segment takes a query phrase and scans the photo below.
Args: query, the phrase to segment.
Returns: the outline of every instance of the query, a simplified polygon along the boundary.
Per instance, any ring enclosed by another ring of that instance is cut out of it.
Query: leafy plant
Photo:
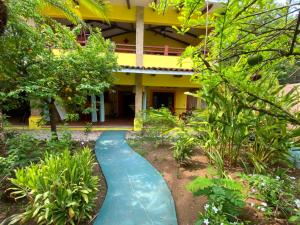
[[[180,131],[182,132],[176,132],[176,135],[172,143],[173,155],[176,161],[180,163],[184,163],[187,159],[189,159],[192,154],[194,146],[196,145],[194,137],[188,134],[184,131]]]
[[[260,208],[264,212],[268,212],[269,216],[279,216],[284,218],[288,218],[294,214],[294,210],[296,207],[295,203],[296,199],[295,195],[297,192],[298,187],[297,187],[293,177],[290,177],[282,173],[281,176],[275,175],[263,175],[255,174],[245,177],[249,184],[251,188],[251,195],[253,195],[260,200],[264,202],[264,205],[260,206],[259,210]]]
[[[166,138],[166,132],[176,126],[176,118],[171,112],[168,108],[161,107],[163,108],[157,109],[152,109],[152,108],[142,113],[143,115],[143,135],[153,141],[162,144]]]
[[[36,162],[40,160],[40,159],[43,155],[44,154],[41,149],[41,141],[35,138],[31,135],[23,133],[24,134],[17,135],[11,138],[7,138],[6,146],[8,150],[8,155],[11,155],[16,157],[14,167],[22,167],[27,165],[32,162]]]
[[[72,155],[66,149],[63,153],[56,155],[47,155],[45,159],[38,164],[33,164],[24,168],[17,169],[15,173],[15,178],[10,180],[15,187],[10,188],[11,194],[16,200],[25,198],[29,201],[24,213],[14,215],[5,221],[14,224],[20,222],[24,223],[30,219],[32,219],[41,224],[77,224],[87,219],[91,219],[91,214],[94,208],[94,201],[97,191],[98,178],[92,175],[92,169],[95,161],[89,148],[85,148],[81,151]]]
[[[202,214],[197,222],[199,224],[205,223],[204,220],[211,220],[210,224],[217,224],[226,221],[228,225],[230,221],[231,222],[236,222],[239,220],[237,218],[240,214],[241,210],[245,205],[244,199],[245,198],[242,192],[243,186],[238,182],[230,179],[226,179],[206,178],[198,177],[193,181],[189,183],[187,187],[195,196],[199,196],[203,195],[207,197],[207,201],[206,212]]]

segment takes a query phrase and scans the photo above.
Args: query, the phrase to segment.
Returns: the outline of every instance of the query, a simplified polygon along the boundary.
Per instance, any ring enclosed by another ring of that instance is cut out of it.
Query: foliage
[[[175,127],[176,125],[176,118],[171,112],[168,108],[163,107],[159,109],[149,109],[146,111],[142,113],[143,121],[143,135],[147,137],[153,141],[160,141],[161,145],[166,137],[166,132]]]
[[[73,142],[72,143],[72,138],[71,133],[67,132],[63,132],[62,135],[59,140],[53,139],[47,140],[44,147],[44,152],[46,152],[50,154],[54,154],[61,153],[65,150],[71,150]]]
[[[300,11],[296,1],[291,1],[285,5],[279,5],[272,0],[246,0],[242,1],[236,0],[224,1],[208,16],[205,10],[209,7],[207,1],[189,0],[162,0],[157,5],[153,5],[158,11],[163,13],[171,6],[178,8],[181,27],[175,28],[180,33],[186,33],[189,29],[203,25],[206,30],[206,35],[201,36],[203,41],[198,46],[188,47],[182,58],[188,57],[193,60],[195,73],[192,80],[202,85],[197,96],[206,103],[207,108],[202,112],[194,113],[197,121],[202,121],[198,125],[201,131],[198,135],[202,137],[202,144],[208,152],[218,151],[222,158],[232,165],[236,165],[241,160],[248,159],[257,173],[264,173],[268,167],[287,161],[290,143],[299,137],[300,113],[293,110],[294,106],[299,103],[299,91],[296,87],[284,94],[284,85],[280,85],[278,80],[297,72],[298,68],[295,63],[300,53],[299,45],[295,43],[299,41],[297,21],[300,17]],[[287,67],[296,69],[287,74]],[[287,128],[291,123],[294,127]]]
[[[31,135],[27,134],[23,134],[17,135],[11,138],[8,138],[6,143],[8,151],[8,155],[12,155],[16,157],[16,163],[15,161],[14,167],[23,167],[31,163],[38,162],[43,155],[44,154],[41,150],[41,141],[35,138]]]
[[[20,222],[23,223],[32,218],[39,223],[48,224],[76,224],[87,219],[91,219],[91,214],[94,208],[94,201],[97,191],[98,178],[92,175],[92,169],[95,161],[91,153],[90,149],[86,148],[81,151],[72,155],[66,149],[63,153],[56,155],[47,155],[45,159],[38,164],[33,164],[27,167],[16,170],[16,178],[10,180],[16,186],[11,189],[11,195],[16,199],[27,198],[28,202],[25,212],[15,215],[7,220],[12,224]]]
[[[294,180],[294,177],[290,177],[283,173],[280,175],[273,176],[267,175],[262,175],[254,174],[246,177],[247,182],[248,181],[251,188],[252,195],[265,203],[258,207],[262,211],[269,216],[288,218],[295,213],[297,206],[295,203],[296,199],[295,195],[296,196],[298,188]]]
[[[187,126],[186,125],[185,121],[179,120],[177,122],[177,126],[167,132],[169,140],[171,140],[170,142],[172,146],[171,148],[173,151],[173,155],[175,159],[177,162],[182,164],[186,162],[191,156],[193,152],[193,150],[197,143],[197,138],[190,134],[191,129]]]
[[[112,81],[112,71],[118,68],[113,46],[109,40],[104,40],[99,30],[90,30],[91,35],[86,46],[79,45],[76,41],[76,37],[82,28],[80,25],[73,30],[44,15],[41,11],[41,0],[26,0],[21,2],[16,0],[11,0],[8,4],[10,15],[5,32],[0,38],[0,49],[1,53],[0,66],[1,82],[0,87],[1,111],[5,107],[15,107],[15,99],[19,99],[21,96],[35,100],[39,103],[34,106],[43,108],[42,106],[47,105],[50,113],[50,122],[52,131],[56,133],[56,120],[55,107],[54,103],[57,102],[66,107],[72,113],[76,109],[81,110],[86,100],[88,95],[97,94],[109,87]],[[80,1],[81,4],[88,1]],[[51,0],[52,3],[56,1]]]
[[[224,222],[224,224],[230,224],[230,222],[236,222],[238,221],[237,217],[240,215],[241,209],[245,206],[244,197],[242,193],[243,186],[238,182],[230,179],[226,179],[206,178],[199,177],[187,185],[188,189],[196,196],[199,196],[203,195],[207,197],[207,204],[205,207],[205,213],[201,214],[199,219],[196,224],[203,224],[205,220],[209,220],[209,224],[218,224]]]

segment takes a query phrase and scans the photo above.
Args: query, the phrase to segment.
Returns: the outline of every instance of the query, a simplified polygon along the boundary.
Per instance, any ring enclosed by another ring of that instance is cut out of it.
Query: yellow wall
[[[144,13],[144,20],[145,24],[164,25],[180,25],[180,24],[177,18],[178,14],[177,14],[176,10],[172,9],[168,10],[164,15],[158,15],[156,12],[149,8],[145,8]],[[135,23],[136,19],[136,13],[135,6],[129,9],[124,5],[109,5],[106,17],[109,21],[122,22],[126,22]],[[80,13],[83,19],[88,20],[103,20],[106,18],[102,15],[98,15],[84,7],[80,6],[78,13]],[[57,10],[49,6],[45,10],[45,14],[51,17],[58,18],[66,18],[63,12]]]
[[[185,75],[181,77],[174,77],[171,75],[154,75],[156,76],[148,75],[143,75],[143,86],[165,87],[190,87],[188,88],[196,87],[194,88],[198,87],[198,85],[191,82],[190,81],[190,76],[187,76]]]
[[[192,67],[192,61],[187,59],[183,61],[182,66],[178,64],[179,62],[179,56],[173,56],[153,55],[144,55],[144,66],[147,67],[152,67],[173,68],[182,68],[191,69]],[[116,54],[118,58],[118,64],[121,65],[135,66],[136,64],[136,55],[132,53],[119,53],[117,52]]]
[[[114,76],[115,79],[114,84],[117,85],[135,85],[135,75],[133,74],[119,73],[115,73]]]
[[[117,61],[119,65],[135,66],[136,64],[136,54],[128,53],[116,53],[117,57],[118,57]]]

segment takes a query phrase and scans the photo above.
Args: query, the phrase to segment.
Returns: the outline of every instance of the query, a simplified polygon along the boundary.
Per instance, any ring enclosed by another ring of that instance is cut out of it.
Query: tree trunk
[[[49,104],[48,103],[49,113],[50,121],[51,133],[52,136],[50,137],[55,140],[58,140],[57,129],[57,123],[56,108],[54,102],[56,101],[52,98]]]
[[[0,107],[0,143],[4,143],[5,141],[4,126],[4,117],[2,109]]]
[[[4,31],[4,29],[6,25],[7,21],[8,14],[7,11],[7,7],[5,5],[3,0],[0,0],[0,36]]]

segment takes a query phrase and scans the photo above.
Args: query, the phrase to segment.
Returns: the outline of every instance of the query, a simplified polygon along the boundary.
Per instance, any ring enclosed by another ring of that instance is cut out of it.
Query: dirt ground
[[[154,149],[149,146],[147,153],[144,154],[144,156],[162,175],[166,181],[172,193],[175,203],[177,215],[178,223],[180,225],[192,225],[195,223],[198,213],[203,210],[206,201],[205,197],[194,197],[186,188],[187,183],[188,183],[198,176],[205,176],[207,173],[207,169],[208,162],[206,157],[200,152],[195,152],[194,156],[191,159],[193,166],[179,167],[177,163],[176,163],[168,146],[162,146]]]
[[[155,147],[153,144],[144,142],[139,145],[135,144],[131,145],[129,140],[131,147],[148,160],[162,175],[166,181],[172,193],[175,204],[178,222],[178,225],[194,225],[199,213],[204,211],[204,206],[206,203],[206,197],[194,197],[186,188],[187,184],[198,176],[204,177],[206,176],[210,177],[214,173],[208,168],[211,168],[207,158],[201,150],[196,150],[191,158],[189,165],[183,166],[179,166],[174,159],[169,145]],[[290,224],[286,220],[272,219],[266,220],[261,213],[257,212],[253,207],[249,207],[251,203],[257,203],[257,201],[253,199],[247,199],[242,218],[254,225],[286,225]],[[232,178],[236,179],[236,172],[241,172],[241,170],[237,169],[230,171],[226,168],[228,173]]]

